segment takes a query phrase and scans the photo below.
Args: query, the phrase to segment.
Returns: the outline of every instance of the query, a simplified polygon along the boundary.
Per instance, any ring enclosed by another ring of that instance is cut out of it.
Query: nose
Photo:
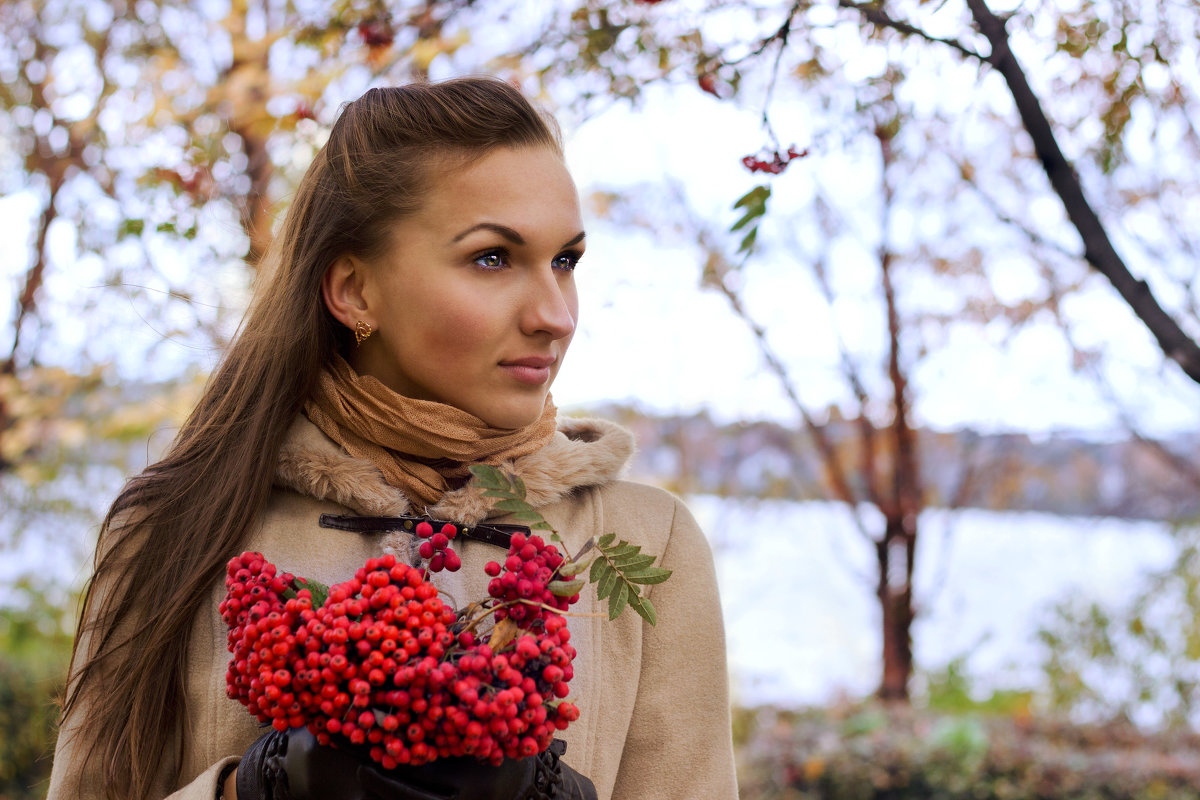
[[[578,311],[578,303],[574,280],[571,272],[561,272],[551,269],[539,270],[531,276],[522,314],[521,329],[527,335],[548,334],[553,341],[570,336],[575,330]]]

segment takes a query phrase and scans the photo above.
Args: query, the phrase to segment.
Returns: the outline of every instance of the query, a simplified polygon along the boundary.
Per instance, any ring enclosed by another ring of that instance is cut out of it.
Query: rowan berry
[[[429,573],[460,568],[462,559],[448,546],[458,530],[447,523],[436,533],[421,526],[422,547],[431,554],[429,572],[400,563],[391,555],[369,560],[350,580],[330,588],[327,602],[314,609],[310,591],[288,573],[281,573],[257,554],[245,554],[227,565],[227,594],[218,609],[229,628],[230,661],[226,690],[262,720],[278,727],[308,725],[322,744],[369,744],[371,758],[387,767],[425,763],[440,757],[470,755],[491,762],[528,755],[548,747],[554,730],[568,722],[561,714],[548,715],[545,697],[563,697],[572,673],[563,619],[549,609],[566,607],[566,600],[552,596],[546,587],[564,557],[538,536],[514,535],[504,566],[495,561],[485,567],[497,619],[509,615],[529,631],[499,652],[480,642],[474,632],[466,630],[429,581]],[[284,601],[281,593],[295,589],[295,596]]]

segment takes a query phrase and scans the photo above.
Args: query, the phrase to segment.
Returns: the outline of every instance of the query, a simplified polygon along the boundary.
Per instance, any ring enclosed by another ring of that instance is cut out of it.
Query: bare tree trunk
[[[911,628],[914,617],[911,581],[915,536],[906,531],[902,519],[894,515],[887,520],[884,537],[876,543],[878,571],[878,597],[882,613],[882,679],[877,694],[882,700],[892,702],[909,702],[908,684],[913,670]]]
[[[907,378],[901,359],[901,322],[892,275],[894,260],[887,240],[890,209],[894,193],[888,175],[894,158],[889,130],[881,126],[876,131],[882,159],[883,203],[879,263],[888,334],[888,374],[892,389],[893,416],[889,432],[893,452],[890,495],[881,506],[886,519],[884,535],[876,544],[879,575],[878,594],[881,606],[883,650],[883,673],[878,695],[886,701],[908,702],[908,685],[913,669],[911,629],[914,618],[912,578],[917,537],[917,520],[923,504],[916,437],[911,425]]]

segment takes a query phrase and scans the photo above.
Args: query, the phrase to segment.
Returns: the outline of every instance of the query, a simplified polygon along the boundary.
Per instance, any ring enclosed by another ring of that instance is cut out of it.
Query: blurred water
[[[735,701],[744,704],[807,705],[870,694],[876,688],[880,671],[878,610],[874,594],[874,553],[843,505],[817,502],[743,501],[695,495],[687,500],[713,546],[721,589]],[[1032,513],[934,510],[921,515],[915,581],[918,618],[913,630],[917,670],[936,670],[965,654],[968,675],[977,689],[1038,687],[1040,679],[1037,629],[1048,620],[1053,604],[1071,596],[1118,606],[1134,596],[1147,574],[1170,566],[1180,546],[1163,523],[1055,516]],[[28,536],[0,559],[0,603],[20,602],[12,587],[17,577],[33,569],[52,585],[79,586],[85,574],[83,551],[51,536]],[[865,525],[876,530],[883,524],[868,511],[863,511]]]
[[[879,619],[874,593],[874,552],[843,505],[773,501],[743,502],[695,496],[688,501],[714,547],[724,610],[735,701],[746,704],[804,705],[871,693],[877,686],[880,668]],[[977,688],[1029,688],[1039,685],[1037,632],[1055,602],[1073,596],[1119,605],[1133,596],[1145,575],[1170,566],[1179,548],[1168,527],[1160,523],[971,510],[958,512],[930,511],[920,517],[915,583],[918,618],[913,630],[916,668],[934,670],[966,654],[968,672]],[[882,522],[868,517],[867,526]]]

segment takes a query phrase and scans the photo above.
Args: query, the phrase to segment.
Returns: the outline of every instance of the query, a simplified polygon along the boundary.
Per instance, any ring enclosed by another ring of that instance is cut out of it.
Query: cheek
[[[419,351],[416,355],[434,365],[464,362],[488,356],[501,331],[494,313],[489,313],[487,306],[476,303],[465,302],[466,298],[446,298],[444,294],[436,306],[428,307],[421,312],[420,324],[413,327]]]

